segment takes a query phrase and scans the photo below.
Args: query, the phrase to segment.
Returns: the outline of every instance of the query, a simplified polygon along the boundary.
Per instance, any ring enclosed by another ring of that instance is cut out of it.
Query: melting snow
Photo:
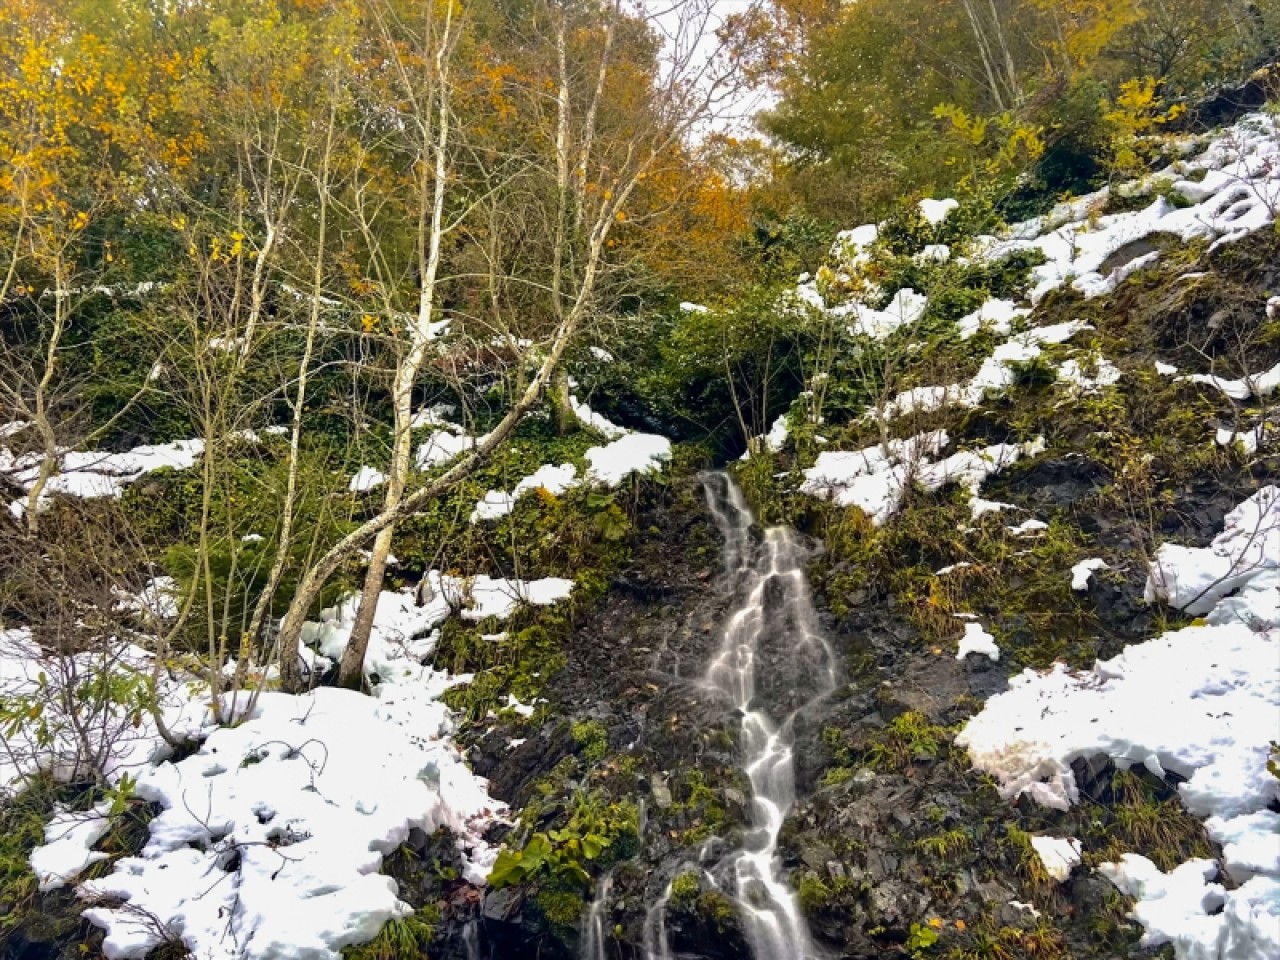
[[[1075,867],[1082,863],[1082,854],[1080,842],[1074,838],[1059,838],[1048,836],[1032,836],[1030,840],[1031,844],[1049,875],[1058,882],[1065,882]]]
[[[621,437],[604,446],[590,448],[585,455],[589,463],[588,480],[610,487],[617,487],[625,477],[633,473],[658,473],[673,454],[670,440],[660,435],[633,433]]]
[[[1103,275],[1102,267],[1125,247],[1157,234],[1170,234],[1185,242],[1202,237],[1218,245],[1239,239],[1271,223],[1280,200],[1280,141],[1274,119],[1255,113],[1219,134],[1198,157],[1182,161],[1149,177],[1147,183],[1172,178],[1172,188],[1190,204],[1179,208],[1161,195],[1144,209],[1090,218],[1090,213],[1107,199],[1106,190],[1062,204],[1048,215],[1013,227],[1008,240],[992,245],[981,255],[993,261],[1021,249],[1039,248],[1047,262],[1033,269],[1032,303],[1068,283],[1089,298],[1110,292],[1126,276],[1155,259],[1149,250]],[[1188,178],[1201,170],[1205,175],[1199,183]]]
[[[386,482],[386,475],[375,468],[365,465],[352,477],[349,486],[349,490],[356,493],[368,491],[382,485]]]
[[[960,640],[956,659],[963,661],[968,654],[974,653],[987,656],[991,661],[996,662],[1000,657],[1000,651],[994,637],[983,628],[978,622],[966,622],[964,626],[964,634]]]
[[[949,406],[978,407],[988,391],[1003,391],[1014,385],[1017,375],[1015,365],[1039,358],[1042,345],[1061,343],[1092,327],[1081,320],[1065,322],[1026,331],[999,345],[984,362],[976,375],[966,384],[917,387],[899,394],[871,415],[887,420],[916,413],[929,413]],[[1092,385],[1106,385],[1103,380],[1120,374],[1109,363],[1101,360],[1097,377],[1098,384],[1088,381]],[[1083,376],[1074,361],[1066,361],[1072,365],[1067,371],[1068,377]]]
[[[968,749],[974,766],[997,777],[1002,795],[1012,800],[1023,794],[1050,808],[1065,810],[1080,799],[1072,761],[1105,755],[1123,768],[1139,763],[1156,775],[1177,774],[1181,800],[1192,814],[1207,819],[1207,832],[1223,846],[1225,871],[1238,888],[1212,882],[1219,868],[1213,861],[1191,860],[1166,875],[1139,854],[1101,868],[1123,892],[1137,899],[1133,915],[1146,928],[1145,945],[1173,944],[1179,960],[1260,960],[1280,954],[1280,817],[1272,809],[1280,800],[1280,782],[1266,768],[1280,702],[1280,543],[1277,488],[1262,489],[1227,516],[1224,533],[1207,549],[1163,545],[1153,566],[1148,592],[1191,612],[1208,612],[1205,625],[1185,628],[1124,649],[1118,656],[1080,672],[1059,663],[1046,673],[1028,670],[1010,680],[1010,690],[992,698],[956,739]]]
[[[1274,432],[1269,423],[1264,421],[1244,431],[1235,432],[1228,429],[1217,429],[1215,436],[1215,441],[1219,446],[1232,447],[1238,444],[1247,457],[1257,453],[1258,449],[1270,440]]]
[[[921,215],[930,225],[937,226],[946,220],[960,205],[958,201],[953,198],[947,198],[940,200],[926,198],[919,201],[918,208]]]
[[[144,445],[123,453],[109,453],[97,451],[60,451],[58,467],[45,486],[41,498],[42,505],[52,495],[57,493],[85,498],[120,497],[125,487],[145,474],[164,468],[183,470],[192,466],[203,451],[203,440],[193,439],[158,445]],[[36,452],[15,457],[7,448],[0,447],[0,473],[6,474],[10,480],[29,492],[38,479],[43,456]],[[25,501],[17,501],[18,513],[25,507]]]
[[[1166,543],[1158,548],[1146,588],[1146,601],[1164,600],[1174,607],[1195,615],[1207,614],[1220,599],[1247,583],[1261,572],[1280,568],[1280,488],[1269,486],[1263,488],[1228,514],[1224,520],[1224,529],[1207,548],[1195,548]]]
[[[1027,316],[1031,313],[1031,309],[1017,306],[1013,301],[1005,299],[989,299],[979,309],[956,322],[962,339],[968,339],[984,328],[994,333],[1006,335],[1011,333],[1014,321]]]
[[[516,501],[524,494],[541,489],[553,495],[560,495],[575,485],[577,480],[577,469],[571,464],[566,463],[559,466],[544,465],[532,474],[518,482],[511,492],[490,490],[476,506],[470,517],[472,523],[499,518],[508,514],[514,509]]]
[[[931,491],[954,482],[968,490],[974,512],[985,511],[987,503],[978,496],[984,480],[1025,456],[1034,456],[1045,450],[1043,438],[1021,444],[998,444],[979,450],[960,451],[940,461],[930,461],[951,441],[946,431],[938,430],[903,440],[895,439],[857,451],[845,452],[823,451],[813,467],[805,470],[800,492],[831,501],[842,507],[858,506],[877,525],[883,524],[899,507],[907,489],[913,481]]]
[[[1071,570],[1072,580],[1072,591],[1081,592],[1087,591],[1093,574],[1100,570],[1112,569],[1102,558],[1089,558],[1074,565]]]

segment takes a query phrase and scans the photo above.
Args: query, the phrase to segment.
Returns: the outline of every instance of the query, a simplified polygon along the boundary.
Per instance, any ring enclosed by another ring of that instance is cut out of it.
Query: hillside
[[[945,106],[908,96],[855,123],[866,144],[849,173],[850,119],[834,90],[820,114],[810,94],[876,27],[885,43],[920,11],[776,4],[768,36],[751,18],[692,30],[723,44],[704,64],[612,5],[257,4],[145,13],[109,2],[69,13],[29,0],[0,18],[12,101],[0,123],[40,133],[4,155],[0,216],[11,264],[0,307],[0,957],[276,960],[856,960],[1263,959],[1280,955],[1280,139],[1273,68],[1230,72],[1255,52],[1250,30],[1217,37],[1150,86],[1117,72],[1155,13],[1095,22],[1083,7],[1060,37],[1037,2],[973,24],[980,60],[1007,41],[1008,66]],[[757,147],[706,135],[719,85],[773,69],[781,99],[760,122],[774,137],[771,172],[742,174]],[[1094,87],[1090,138],[1052,116],[1052,93]],[[901,65],[863,58],[839,81],[872,100]],[[1031,79],[1039,53],[1077,57],[1069,71]]]

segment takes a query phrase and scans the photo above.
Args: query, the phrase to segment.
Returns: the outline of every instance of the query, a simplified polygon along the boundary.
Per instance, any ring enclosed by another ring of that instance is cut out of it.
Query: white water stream
[[[738,900],[755,960],[802,960],[819,956],[777,856],[777,838],[795,800],[793,725],[797,712],[834,690],[838,682],[834,654],[819,630],[804,567],[810,554],[794,531],[784,526],[767,529],[758,545],[751,536],[754,519],[740,490],[725,473],[715,473],[704,480],[708,505],[725,540],[725,570],[739,591],[740,603],[725,624],[719,650],[707,669],[705,684],[733,704],[741,717],[740,752],[752,790],[751,826],[740,850],[731,856]],[[770,707],[785,714],[780,722],[771,715]]]
[[[715,885],[716,876],[737,902],[754,960],[815,960],[823,955],[814,944],[777,854],[778,835],[795,801],[793,725],[798,713],[837,688],[836,657],[819,630],[804,567],[811,553],[792,529],[778,526],[754,535],[755,520],[740,490],[726,473],[709,473],[703,478],[707,503],[724,540],[725,574],[737,604],[723,626],[720,643],[701,682],[703,688],[733,708],[740,722],[740,758],[752,789],[750,825],[740,849],[729,854],[711,871],[701,870],[704,881]],[[650,907],[644,929],[645,960],[673,960],[664,917],[672,886],[668,883],[662,896]],[[587,917],[582,955],[585,960],[605,960],[602,915],[610,888],[602,883]]]

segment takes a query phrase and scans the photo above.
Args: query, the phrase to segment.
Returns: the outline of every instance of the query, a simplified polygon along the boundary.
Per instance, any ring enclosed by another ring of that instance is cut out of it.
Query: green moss
[[[833,897],[833,890],[816,872],[806,872],[800,878],[797,888],[797,896],[803,910],[809,915],[813,915],[828,905]]]
[[[972,843],[972,839],[969,831],[961,827],[957,827],[923,838],[915,842],[915,847],[922,852],[941,860],[947,860],[970,850]]]
[[[855,771],[849,767],[838,767],[829,768],[824,774],[822,781],[823,786],[828,787],[835,787],[847,782],[852,779]]]
[[[577,722],[572,725],[571,734],[574,740],[582,749],[582,755],[590,763],[598,762],[605,757],[608,746],[608,732],[599,721],[590,720]]]
[[[375,938],[367,943],[346,948],[343,952],[345,960],[415,960],[425,957],[435,938],[437,926],[441,918],[439,908],[433,904],[419,910],[407,917],[387,922]]]
[[[671,882],[670,902],[672,906],[678,909],[688,909],[693,905],[701,889],[700,877],[697,873],[689,871],[677,875]]]
[[[560,889],[541,889],[535,896],[533,901],[548,923],[555,927],[570,929],[574,928],[586,906],[583,896],[576,892]]]
[[[732,900],[719,891],[715,890],[709,890],[702,893],[697,900],[697,913],[705,920],[722,933],[727,933],[735,926],[737,918],[735,906]]]
[[[685,832],[683,839],[687,844],[694,845],[719,832],[727,824],[727,812],[718,794],[707,782],[705,772],[693,769],[686,777],[680,794],[668,809],[668,814],[673,817],[683,817],[693,825]]]
[[[900,771],[909,769],[918,762],[929,762],[940,758],[950,750],[951,735],[947,729],[931,722],[921,713],[909,711],[897,716],[877,734],[867,751],[867,763],[873,768],[886,771]]]

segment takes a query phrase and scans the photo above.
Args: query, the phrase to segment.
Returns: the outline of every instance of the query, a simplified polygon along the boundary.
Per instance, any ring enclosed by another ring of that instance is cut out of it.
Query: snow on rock
[[[608,439],[612,440],[624,436],[630,432],[626,429],[613,423],[607,418],[591,409],[588,405],[578,400],[576,396],[570,395],[569,400],[573,413],[582,424],[596,431]]]
[[[833,500],[840,507],[858,507],[877,525],[882,524],[896,511],[911,477],[928,456],[935,455],[951,441],[946,431],[939,430],[902,440],[894,439],[856,451],[825,451],[820,453],[814,466],[804,471],[805,478],[799,491],[821,499]]]
[[[415,461],[418,468],[424,470],[447,463],[466,451],[475,447],[483,438],[478,439],[469,435],[458,426],[449,425],[439,429],[433,430],[426,440],[419,446],[415,456]]]
[[[446,403],[437,403],[431,406],[423,408],[413,414],[410,425],[412,430],[418,430],[427,427],[442,427],[458,429],[457,425],[446,418],[456,412],[456,406]]]
[[[531,581],[514,580],[484,576],[460,577],[431,570],[418,587],[418,598],[425,604],[414,614],[406,612],[414,603],[413,594],[406,592],[395,594],[384,592],[379,605],[379,613],[388,597],[403,598],[392,602],[407,606],[405,615],[410,625],[417,623],[416,630],[421,631],[445,619],[451,612],[458,611],[465,620],[480,620],[491,617],[507,618],[521,602],[537,605],[549,605],[569,596],[574,582],[563,578],[547,578]],[[321,652],[329,655],[322,647]]]
[[[349,486],[349,490],[354,493],[366,492],[384,484],[386,480],[385,474],[375,468],[365,465],[352,477]]]
[[[463,681],[427,664],[438,638],[438,625],[458,611],[470,619],[509,615],[520,601],[551,603],[570,594],[571,581],[510,582],[483,577],[459,578],[432,571],[421,590],[381,593],[363,667],[374,695],[323,687],[301,697],[267,691],[237,727],[214,730],[196,754],[177,763],[163,763],[139,777],[136,794],[166,808],[150,825],[151,838],[139,857],[121,859],[110,876],[81,885],[86,899],[123,898],[123,907],[93,906],[84,915],[107,932],[104,951],[111,960],[142,957],[159,942],[154,916],[201,958],[339,960],[343,947],[372,939],[386,922],[412,912],[398,897],[394,879],[378,873],[382,860],[418,828],[430,833],[443,826],[452,831],[468,882],[483,884],[498,852],[483,840],[483,833],[506,809],[488,795],[487,782],[471,773],[450,738],[455,719],[440,697],[450,687]],[[354,624],[359,599],[353,596],[304,626],[303,641],[329,661],[341,658]]]
[[[1270,486],[1261,489],[1226,516],[1223,530],[1206,549],[1165,543],[1158,549],[1148,577],[1145,594],[1147,602],[1162,600],[1193,615],[1207,614],[1218,601],[1264,571],[1280,568],[1280,487]]]
[[[1089,558],[1074,565],[1071,570],[1072,580],[1072,590],[1076,592],[1087,592],[1093,574],[1097,571],[1111,569],[1109,565],[1102,558]]]
[[[1154,362],[1154,368],[1159,375],[1166,376],[1173,376],[1178,374],[1179,367],[1158,360]]]
[[[827,311],[833,316],[849,318],[849,334],[865,336],[877,340],[885,338],[898,329],[916,323],[923,315],[927,306],[927,298],[910,288],[905,288],[898,291],[883,310],[876,310],[855,300]]]
[[[1244,883],[1258,875],[1280,877],[1280,813],[1269,809],[1230,818],[1215,816],[1206,821],[1206,829],[1211,839],[1221,847],[1227,874],[1235,883]]]
[[[1077,839],[1069,837],[1065,838],[1037,835],[1030,838],[1031,845],[1039,857],[1048,874],[1055,880],[1061,883],[1066,881],[1075,867],[1082,863],[1082,851],[1080,843]]]
[[[775,419],[768,433],[754,437],[740,458],[742,460],[749,460],[754,451],[764,450],[774,453],[780,452],[785,446],[789,437],[788,415],[784,412]]]
[[[1022,537],[1031,536],[1037,536],[1049,528],[1049,524],[1035,518],[1029,518],[1018,525],[1006,527],[1006,530],[1016,536]]]
[[[780,452],[785,446],[789,437],[789,426],[786,414],[781,414],[774,422],[764,439],[766,448],[773,453]]]
[[[979,309],[957,321],[961,339],[969,339],[981,330],[987,329],[994,333],[1005,335],[1011,333],[1013,322],[1031,314],[1031,309],[1017,306],[1012,300],[994,298],[986,301]]]
[[[523,494],[541,489],[552,495],[560,495],[575,485],[577,481],[577,469],[571,464],[566,463],[558,466],[548,464],[541,467],[531,475],[520,480],[509,494],[504,491],[490,490],[477,504],[470,517],[472,523],[499,518],[508,514],[513,510],[516,502]]]
[[[929,244],[913,257],[917,263],[945,263],[951,259],[951,248],[945,244]]]
[[[1220,883],[1211,882],[1218,870],[1215,861],[1200,859],[1185,862],[1166,875],[1144,856],[1124,853],[1119,863],[1101,865],[1099,869],[1123,893],[1137,900],[1131,916],[1146,929],[1140,945],[1149,948],[1171,943],[1179,960],[1268,960],[1280,954],[1280,884],[1271,878],[1259,877],[1230,892]]]
[[[956,660],[964,661],[967,655],[973,653],[984,655],[994,662],[998,661],[1000,657],[1000,651],[994,637],[977,622],[966,622],[964,626],[964,634],[960,639]]]
[[[1229,379],[1207,374],[1194,374],[1178,378],[1186,381],[1206,384],[1214,387],[1231,399],[1243,402],[1253,397],[1266,398],[1276,391],[1280,384],[1280,363],[1277,364],[1261,374],[1247,376],[1241,379]]]
[[[919,387],[900,393],[881,408],[873,411],[870,416],[886,420],[917,413],[928,413],[951,406],[979,407],[988,391],[1001,392],[1014,385],[1017,376],[1016,365],[1036,359],[1042,354],[1042,345],[1066,342],[1083,331],[1094,329],[1088,324],[1077,319],[1026,331],[1011,338],[996,348],[991,356],[984,361],[977,374],[966,384]],[[1099,366],[1098,379],[1102,378],[1105,360]]]
[[[1133,915],[1146,929],[1146,944],[1172,943],[1180,960],[1238,960],[1275,957],[1280,949],[1280,814],[1280,781],[1266,770],[1280,699],[1280,534],[1259,534],[1275,519],[1277,489],[1265,487],[1227,516],[1223,534],[1207,549],[1161,547],[1151,577],[1158,594],[1193,612],[1210,608],[1204,625],[1184,628],[1124,649],[1118,656],[1080,672],[1059,663],[1045,673],[1028,670],[1010,680],[1010,690],[991,698],[956,738],[977,768],[995,776],[1002,796],[1012,800],[1023,794],[1048,807],[1065,811],[1080,799],[1072,762],[1102,756],[1125,768],[1140,763],[1156,776],[1177,775],[1179,796],[1189,812],[1205,819],[1210,836],[1223,845],[1225,870],[1238,889],[1212,882],[1219,867],[1212,861],[1190,861],[1165,875],[1138,853],[1102,868],[1121,891],[1137,899]]]
[[[988,478],[1025,457],[1037,456],[1046,449],[1045,440],[1041,437],[1021,444],[1000,443],[977,450],[960,451],[939,462],[925,465],[921,470],[918,479],[926,489],[937,490],[950,483],[957,483],[968,491],[972,501],[980,500],[979,495],[982,483]]]
[[[1039,249],[1047,261],[1033,269],[1032,303],[1039,301],[1050,291],[1069,284],[1088,298],[1111,292],[1124,277],[1155,259],[1150,248],[1103,274],[1101,269],[1125,248],[1158,234],[1172,235],[1184,242],[1203,237],[1215,246],[1235,241],[1273,222],[1275,209],[1280,206],[1280,143],[1274,118],[1254,113],[1219,133],[1202,153],[1152,175],[1146,183],[1173,178],[1173,189],[1190,203],[1180,208],[1161,195],[1144,209],[1090,217],[1108,198],[1106,189],[1059,205],[1050,214],[1010,228],[1004,241],[989,245],[980,255],[993,261],[1021,249]],[[1205,174],[1199,183],[1187,178],[1199,171]]]
[[[895,439],[857,451],[823,451],[813,467],[805,470],[800,492],[822,499],[828,499],[843,507],[857,506],[877,525],[883,524],[898,509],[908,486],[915,482],[930,490],[937,490],[950,483],[957,483],[970,493],[972,507],[984,503],[977,494],[986,478],[1025,456],[1033,456],[1044,450],[1043,438],[1023,444],[997,444],[983,449],[960,451],[939,461],[929,460],[951,441],[946,431],[937,430],[903,440]]]
[[[931,225],[936,226],[945,221],[961,205],[955,198],[947,198],[940,200],[926,198],[919,201],[918,209],[923,219]]]
[[[1215,440],[1217,445],[1230,448],[1238,445],[1246,456],[1252,456],[1263,446],[1270,442],[1275,432],[1274,428],[1268,422],[1263,421],[1250,428],[1243,431],[1233,431],[1222,427],[1216,431]]]
[[[603,446],[587,449],[585,456],[589,463],[587,476],[590,481],[609,487],[617,487],[625,477],[633,473],[645,474],[659,472],[672,455],[672,446],[670,440],[659,435],[638,433],[629,433]]]
[[[1092,393],[1115,384],[1119,381],[1122,375],[1120,370],[1110,361],[1099,357],[1096,362],[1096,368],[1093,373],[1087,372],[1085,365],[1073,358],[1065,361],[1057,368],[1058,380],[1068,385],[1074,394]]]

